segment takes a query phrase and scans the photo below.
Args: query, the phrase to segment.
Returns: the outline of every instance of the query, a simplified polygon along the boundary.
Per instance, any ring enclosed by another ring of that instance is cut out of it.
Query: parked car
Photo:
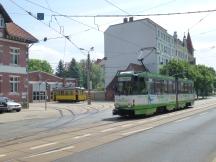
[[[20,105],[22,104],[17,103],[10,99],[6,97],[0,97],[0,112],[5,112],[5,111],[9,112],[7,111],[12,111],[14,110],[18,112],[21,111],[22,106]]]

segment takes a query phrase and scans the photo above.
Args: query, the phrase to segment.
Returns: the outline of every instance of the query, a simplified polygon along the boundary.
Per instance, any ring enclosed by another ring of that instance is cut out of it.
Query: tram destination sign
[[[119,76],[118,81],[131,81],[131,77],[120,77]]]

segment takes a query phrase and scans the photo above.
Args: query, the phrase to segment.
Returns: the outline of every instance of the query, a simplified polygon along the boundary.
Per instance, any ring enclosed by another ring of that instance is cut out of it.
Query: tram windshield
[[[122,78],[124,77],[119,77],[118,80],[116,90],[116,94],[119,95],[130,95],[134,94],[132,95],[138,94],[136,95],[141,94],[147,94],[147,88],[145,80],[143,77],[139,77],[135,76],[136,77],[129,77],[125,78],[127,77]]]

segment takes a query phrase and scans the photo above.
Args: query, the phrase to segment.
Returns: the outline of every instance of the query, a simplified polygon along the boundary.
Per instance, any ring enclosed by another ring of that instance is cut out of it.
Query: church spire
[[[188,30],[187,39],[187,45],[188,51],[192,56],[194,54],[194,50],[192,42],[189,31]]]

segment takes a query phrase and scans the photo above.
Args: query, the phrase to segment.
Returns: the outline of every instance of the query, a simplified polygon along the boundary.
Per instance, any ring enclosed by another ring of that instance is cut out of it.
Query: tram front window
[[[132,87],[131,82],[118,82],[116,90],[116,93],[120,95],[127,95],[132,94]]]
[[[119,82],[117,83],[116,92],[117,95],[131,95],[131,94],[135,95],[136,93],[136,95],[147,94],[147,89],[145,88],[147,88],[145,83],[144,81],[140,82],[140,81],[138,82]]]

